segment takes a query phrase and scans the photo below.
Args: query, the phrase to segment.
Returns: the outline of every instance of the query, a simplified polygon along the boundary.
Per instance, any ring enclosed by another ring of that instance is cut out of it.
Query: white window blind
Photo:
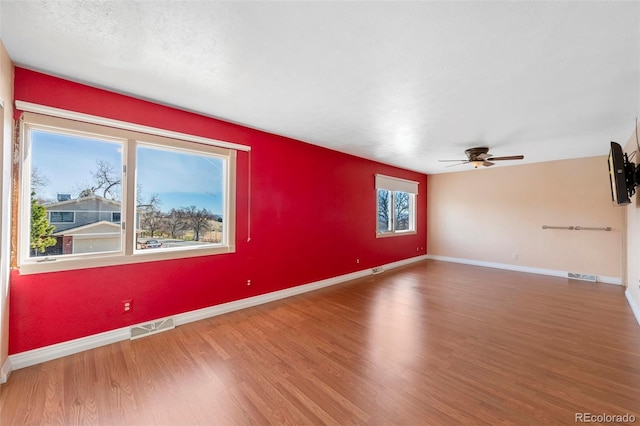
[[[412,194],[418,194],[418,188],[419,182],[412,181],[394,177],[379,174],[375,174],[375,185],[376,189],[382,189],[392,191],[397,191],[404,192]]]

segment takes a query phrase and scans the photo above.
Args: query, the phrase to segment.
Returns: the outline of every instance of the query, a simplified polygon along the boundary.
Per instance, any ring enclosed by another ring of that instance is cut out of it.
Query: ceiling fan
[[[523,155],[495,157],[488,153],[489,149],[488,147],[477,147],[464,150],[468,160],[439,160],[439,162],[458,162],[458,164],[453,164],[447,167],[470,163],[476,168],[480,166],[490,167],[494,165],[493,161],[516,160],[520,160],[525,159]]]

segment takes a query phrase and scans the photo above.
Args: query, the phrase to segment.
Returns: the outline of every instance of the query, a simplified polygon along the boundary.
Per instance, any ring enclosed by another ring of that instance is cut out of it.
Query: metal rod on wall
[[[578,230],[591,230],[606,231],[610,231],[613,229],[610,227],[583,227],[577,226],[573,229]]]
[[[610,231],[613,229],[610,227],[592,227],[570,226],[554,226],[542,225],[542,229],[554,229],[575,230],[591,230],[606,231]]]

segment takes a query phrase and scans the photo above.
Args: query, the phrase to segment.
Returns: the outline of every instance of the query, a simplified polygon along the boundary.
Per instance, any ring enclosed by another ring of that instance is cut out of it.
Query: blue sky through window
[[[170,150],[155,146],[144,145],[140,144],[137,150],[137,181],[142,192],[142,199],[146,199],[152,194],[158,194],[162,202],[161,211],[167,211],[173,208],[188,207],[194,204],[198,209],[205,208],[213,214],[222,214],[222,181],[224,164],[222,159],[204,155]]]
[[[199,209],[204,208],[214,214],[222,214],[223,167],[225,162],[217,157],[185,152],[168,150],[154,146],[140,144],[138,148],[137,181],[143,202],[153,194],[158,194],[161,201],[160,209],[165,212],[175,208],[188,207],[194,205]],[[94,179],[91,173],[96,171],[98,161],[103,161],[113,165],[115,171],[122,170],[123,159],[121,143],[38,130],[31,130],[31,150],[32,168],[37,168],[39,174],[47,183],[38,189],[38,197],[55,202],[57,194],[71,194],[75,199],[81,189],[93,185]]]
[[[31,168],[37,168],[38,173],[47,184],[37,190],[39,197],[48,200],[55,201],[58,194],[71,194],[74,199],[81,189],[91,185],[94,180],[91,172],[96,170],[96,162],[100,160],[105,161],[113,165],[116,170],[122,170],[122,144],[115,142],[107,142],[100,140],[63,134],[31,130]]]

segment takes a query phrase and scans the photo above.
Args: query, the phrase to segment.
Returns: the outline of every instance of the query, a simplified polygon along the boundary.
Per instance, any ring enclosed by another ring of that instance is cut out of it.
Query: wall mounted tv
[[[615,142],[611,142],[611,147],[608,159],[608,163],[612,201],[618,205],[626,205],[631,202],[630,198],[635,194],[635,189],[640,181],[639,173],[640,169],[636,164],[630,161],[627,154],[623,152],[621,145]]]

